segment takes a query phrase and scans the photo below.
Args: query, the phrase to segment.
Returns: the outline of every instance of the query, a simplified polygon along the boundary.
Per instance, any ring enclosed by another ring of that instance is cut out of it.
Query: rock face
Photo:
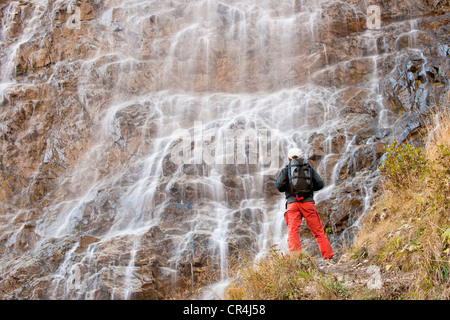
[[[331,1],[302,0],[284,1],[133,1],[117,0],[29,2],[20,0],[0,2],[0,75],[0,299],[163,299],[203,277],[206,269],[217,275],[217,281],[227,277],[229,259],[262,252],[274,244],[286,250],[286,234],[283,217],[284,199],[272,186],[277,174],[286,161],[286,148],[299,145],[325,181],[327,187],[315,195],[317,206],[336,252],[352,241],[359,219],[368,209],[379,184],[378,168],[386,144],[394,138],[401,141],[413,139],[426,114],[438,107],[449,107],[449,2],[432,0],[361,1],[357,0]],[[305,226],[300,232],[305,249],[317,255],[317,246]]]

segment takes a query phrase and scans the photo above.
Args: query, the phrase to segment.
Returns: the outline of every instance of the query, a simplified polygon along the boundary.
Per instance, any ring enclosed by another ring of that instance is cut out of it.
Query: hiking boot
[[[323,268],[333,266],[337,263],[332,259],[334,258],[327,258],[320,261],[322,262],[318,264],[319,268]]]
[[[334,258],[326,258],[328,259],[324,259],[324,266],[333,266],[337,263],[332,259]]]

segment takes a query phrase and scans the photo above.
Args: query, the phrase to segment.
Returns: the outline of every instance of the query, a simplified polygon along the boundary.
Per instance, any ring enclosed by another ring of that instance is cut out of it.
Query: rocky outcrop
[[[243,1],[173,1],[165,3],[114,1],[58,1],[45,4],[13,0],[0,3],[1,38],[0,47],[1,78],[0,89],[0,299],[162,299],[210,274],[219,279],[227,277],[228,261],[259,253],[274,244],[285,246],[282,196],[272,187],[278,170],[286,160],[284,150],[291,145],[301,146],[325,181],[327,187],[316,195],[317,207],[337,253],[351,240],[379,185],[378,169],[386,142],[414,140],[428,113],[438,107],[448,107],[449,49],[448,32],[449,6],[446,1],[370,1],[380,9],[380,28],[372,29],[367,1],[287,1],[254,5]],[[250,161],[254,148],[239,145],[239,137],[257,135],[259,161]],[[317,246],[306,227],[301,228],[304,249],[317,254]],[[190,140],[180,148],[184,162],[178,163],[173,152],[187,135]],[[218,162],[218,142],[231,153]],[[228,133],[235,136],[233,141],[224,139]],[[267,140],[273,149],[264,150]],[[281,149],[275,152],[276,140]]]

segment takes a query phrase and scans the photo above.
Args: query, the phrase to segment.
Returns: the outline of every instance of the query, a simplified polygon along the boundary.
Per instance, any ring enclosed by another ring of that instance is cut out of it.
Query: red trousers
[[[315,208],[314,201],[309,202],[294,202],[287,205],[287,210],[284,215],[288,230],[288,246],[290,251],[300,251],[302,248],[299,236],[299,229],[302,222],[302,217],[305,218],[307,225],[317,241],[321,254],[324,259],[333,257],[334,255],[332,248],[325,234],[324,229],[319,216]]]

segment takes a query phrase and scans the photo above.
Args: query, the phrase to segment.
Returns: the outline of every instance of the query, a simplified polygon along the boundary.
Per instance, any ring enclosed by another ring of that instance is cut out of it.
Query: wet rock
[[[78,247],[75,251],[76,253],[80,253],[84,251],[90,244],[98,242],[100,239],[94,237],[88,236],[82,236],[79,242],[79,246]]]

